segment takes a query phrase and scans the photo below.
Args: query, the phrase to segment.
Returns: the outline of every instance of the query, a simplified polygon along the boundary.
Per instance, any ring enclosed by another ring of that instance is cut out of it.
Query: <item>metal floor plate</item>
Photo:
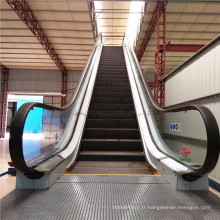
[[[173,220],[177,219],[192,220],[202,219],[211,220],[215,220],[219,219],[220,213],[220,198],[209,192],[199,191],[195,192],[191,191],[174,191],[169,184],[147,183],[150,179],[156,182],[156,178],[163,179],[159,177],[150,178],[148,177],[122,177],[123,181],[119,184],[114,181],[120,179],[114,176],[95,176],[95,178],[90,176],[81,176],[77,178],[82,182],[58,182],[48,190],[15,190],[1,200],[1,219],[5,220],[42,219],[52,220],[57,219],[79,220],[83,219],[106,220],[115,219],[126,220],[151,219],[149,220],[166,219]],[[72,179],[72,176],[65,176],[66,179]],[[143,183],[139,184],[133,184],[140,182],[140,178]]]
[[[72,174],[129,174],[133,175],[137,174],[150,175],[154,175],[152,171],[146,167],[145,169],[139,168],[141,169],[123,168],[99,168],[101,167],[94,168],[90,169],[92,168],[80,167],[82,168],[76,167],[69,173]]]
[[[89,175],[85,176],[77,175],[64,175],[56,182],[70,183],[68,182],[77,183],[82,183],[86,182],[95,183],[113,183],[136,184],[168,184],[168,183],[165,178],[164,178],[160,176],[139,176],[135,177],[131,176],[120,176],[96,175],[95,176]]]

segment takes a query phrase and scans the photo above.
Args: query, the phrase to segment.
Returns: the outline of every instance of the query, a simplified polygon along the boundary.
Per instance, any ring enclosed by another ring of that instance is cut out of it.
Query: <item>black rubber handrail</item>
[[[23,132],[26,119],[30,110],[31,110],[35,107],[38,107],[49,110],[63,110],[63,109],[55,107],[40,103],[24,103],[18,110],[15,115],[11,125],[10,131],[9,148],[10,154],[13,164],[16,168],[18,170],[28,175],[31,175],[33,179],[34,178],[38,178],[44,175],[43,174],[36,171],[32,168],[27,166],[23,153]]]
[[[193,171],[191,173],[182,175],[183,179],[187,180],[188,181],[194,181],[201,177],[202,176],[207,174],[211,172],[215,167],[218,161],[220,152],[220,141],[219,128],[216,120],[213,114],[207,107],[203,106],[192,105],[180,107],[178,108],[173,107],[168,109],[164,109],[160,107],[154,98],[152,94],[148,85],[144,81],[141,69],[137,60],[137,58],[130,46],[129,46],[136,65],[139,71],[139,73],[142,79],[142,83],[143,83],[150,99],[155,109],[162,112],[178,112],[190,110],[195,110],[199,112],[199,113],[202,117],[205,125],[207,136],[207,150],[205,160],[201,168]],[[150,130],[150,132],[151,136],[158,150],[167,156],[182,164],[186,166],[186,164],[181,163],[181,162],[169,155],[160,150],[155,141],[151,132]]]

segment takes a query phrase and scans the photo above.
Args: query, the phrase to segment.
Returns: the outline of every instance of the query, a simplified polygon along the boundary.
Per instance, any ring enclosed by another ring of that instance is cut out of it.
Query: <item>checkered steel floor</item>
[[[200,219],[215,220],[219,219],[220,213],[220,198],[209,192],[199,191],[195,192],[189,191],[174,191],[162,176],[99,176],[101,175],[91,176],[87,175],[85,176],[65,175],[55,184],[48,190],[15,190],[1,200],[1,219],[19,220],[30,219],[45,219],[50,220],[59,219],[69,219],[73,220],[77,219],[95,219],[93,220],[118,219],[122,220],[129,219],[135,220],[142,219],[147,219],[151,220],[164,219],[174,220],[178,219],[195,220]]]

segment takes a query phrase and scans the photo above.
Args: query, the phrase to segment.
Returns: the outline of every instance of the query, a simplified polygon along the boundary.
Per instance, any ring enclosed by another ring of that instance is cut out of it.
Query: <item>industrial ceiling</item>
[[[168,2],[166,9],[166,41],[175,44],[204,45],[206,44],[220,34],[220,2],[207,1],[205,2]],[[148,45],[142,58],[140,63],[145,72],[154,73],[155,56],[155,52],[157,43],[156,41],[157,35],[155,30]],[[166,72],[169,72],[177,67],[185,61],[196,52],[171,52],[167,51],[166,54]],[[141,30],[138,37],[137,44],[135,51],[138,52],[142,43],[145,34],[152,16],[154,10],[157,2],[147,2],[146,8],[141,27]]]
[[[94,3],[93,1],[43,0],[26,0],[47,37],[67,70],[82,70],[85,65],[93,47],[98,32],[102,32],[104,42],[108,45],[121,45],[127,26],[130,9],[130,1],[99,1]],[[197,2],[188,1],[182,2],[169,1],[167,5],[167,21],[166,30],[167,42],[174,44],[195,44],[204,45],[217,36],[220,32],[220,2],[207,1]],[[0,8],[1,16],[0,62],[9,68],[48,69],[57,69],[57,67],[35,36],[13,10],[5,0],[1,0]],[[141,60],[141,65],[145,72],[154,73],[154,56],[156,48],[156,32],[155,30]],[[157,2],[148,1],[146,4],[141,23],[141,27],[136,44],[135,50],[137,53],[141,45]],[[195,53],[193,52],[166,52],[166,68],[167,72],[171,71]]]
[[[62,1],[39,1],[27,0],[28,5],[32,10],[41,27],[66,68],[72,70],[83,69],[95,42],[93,24],[91,18],[91,14],[88,2]],[[34,35],[12,9],[5,0],[1,0],[1,63],[10,68],[28,68],[57,69],[57,67]]]

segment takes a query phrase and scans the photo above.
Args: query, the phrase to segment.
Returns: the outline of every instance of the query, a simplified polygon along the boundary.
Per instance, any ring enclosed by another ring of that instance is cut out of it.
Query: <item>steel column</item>
[[[157,1],[157,4],[154,11],[151,19],[149,23],[149,25],[142,42],[141,46],[139,50],[136,54],[137,54],[138,61],[140,62],[147,47],[154,31],[157,25],[157,13],[160,7],[165,4],[166,6],[167,2],[168,1],[163,1],[164,0],[160,1]]]
[[[67,92],[67,71],[62,71],[62,83],[61,96],[62,94],[61,101],[61,106],[64,106],[66,104]]]
[[[161,1],[159,5],[159,7],[157,7],[156,16],[157,37],[157,49],[155,53],[155,70],[154,91],[154,96],[156,100],[161,107],[164,107],[165,103],[165,83],[162,79],[165,75],[165,71],[166,63],[165,59],[166,55],[166,6],[167,2],[165,1]]]
[[[3,65],[1,64],[0,63],[1,75],[2,73],[1,82],[1,101],[0,99],[1,105],[1,119],[0,130],[1,128],[0,138],[4,138],[5,136],[6,129],[7,123],[7,108],[8,90],[8,85],[9,69]]]
[[[196,52],[201,49],[201,48],[205,46],[206,45],[198,45],[182,44],[170,44],[170,42],[168,42],[166,46],[166,51],[179,52]],[[162,44],[161,46],[161,50],[163,48]]]
[[[67,72],[65,67],[55,50],[44,32],[40,25],[38,21],[35,17],[32,10],[31,10],[29,6],[25,0],[6,0],[6,1],[31,31],[35,36],[41,44],[51,58],[58,68],[62,73],[62,87],[61,91],[64,96],[62,98],[62,103],[66,103],[67,80]]]

